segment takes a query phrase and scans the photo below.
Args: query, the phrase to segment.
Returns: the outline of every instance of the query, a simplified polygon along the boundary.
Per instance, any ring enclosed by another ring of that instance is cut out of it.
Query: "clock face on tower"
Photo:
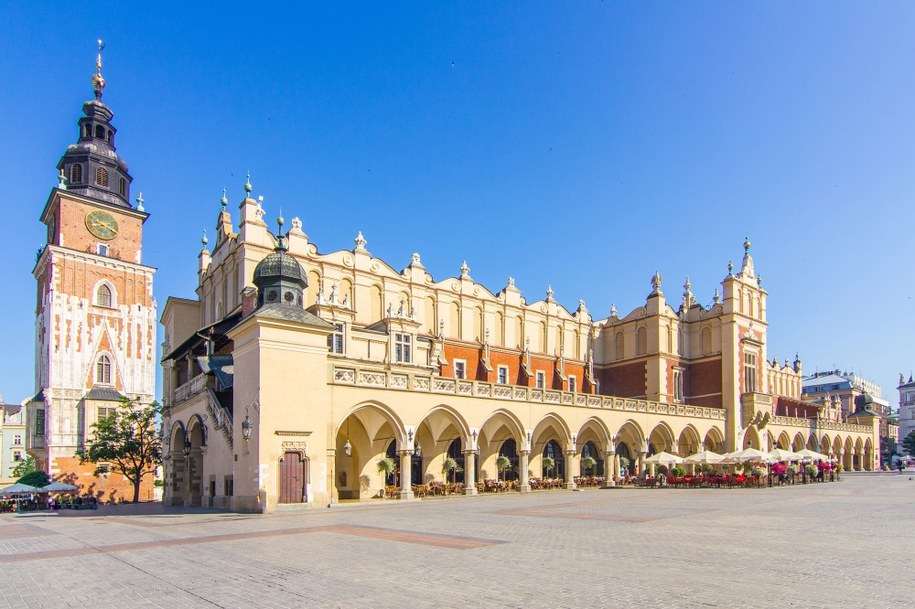
[[[102,210],[92,210],[86,216],[85,223],[89,231],[96,237],[103,240],[112,240],[118,233],[118,224],[116,219],[109,212]]]

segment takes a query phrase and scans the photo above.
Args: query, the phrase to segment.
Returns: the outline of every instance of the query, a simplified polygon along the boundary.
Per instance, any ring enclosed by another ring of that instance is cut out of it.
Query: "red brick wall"
[[[647,393],[646,384],[647,367],[645,361],[641,361],[607,368],[595,372],[600,381],[602,394],[624,397],[632,397],[643,396]]]
[[[684,392],[687,404],[715,407],[722,407],[722,401],[721,395],[722,389],[722,366],[720,357],[715,359],[692,364],[686,367],[684,379]],[[706,397],[693,397],[695,396],[708,396]]]
[[[89,463],[81,464],[76,456],[68,458],[56,458],[55,463],[59,474],[55,475],[55,479],[70,484],[80,486],[79,495],[89,494],[95,497],[102,503],[125,501],[129,502],[133,500],[133,486],[122,474],[112,473],[98,477],[94,475],[95,465]],[[153,497],[153,475],[144,476],[140,489],[140,501],[151,501]]]
[[[486,370],[481,361],[482,347],[470,345],[445,344],[445,355],[448,365],[442,367],[441,376],[454,377],[454,359],[460,359],[466,362],[466,379],[493,382],[498,381],[498,366],[507,366],[509,370],[509,383],[517,385],[534,387],[536,376],[529,378],[522,371],[521,365],[524,359],[524,353],[520,351],[513,352],[491,349],[490,356],[491,373]],[[531,371],[535,376],[537,371],[545,372],[545,388],[550,388],[568,390],[568,383],[562,381],[556,371],[556,358],[539,356],[531,354]],[[579,392],[584,388],[585,367],[584,363],[565,361],[565,376],[576,375]]]

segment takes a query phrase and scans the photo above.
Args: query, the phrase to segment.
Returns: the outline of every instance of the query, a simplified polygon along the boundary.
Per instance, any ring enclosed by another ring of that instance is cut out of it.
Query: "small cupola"
[[[306,273],[296,259],[288,253],[288,234],[282,235],[283,220],[282,216],[277,219],[278,232],[275,238],[276,248],[256,265],[253,275],[253,282],[258,289],[258,308],[271,304],[281,304],[294,305],[300,307],[304,307],[304,291],[308,285]]]

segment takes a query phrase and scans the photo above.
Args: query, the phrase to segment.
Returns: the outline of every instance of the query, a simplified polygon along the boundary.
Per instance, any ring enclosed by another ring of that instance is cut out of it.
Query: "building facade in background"
[[[99,54],[97,73],[93,77],[95,98],[83,104],[83,116],[78,121],[78,142],[69,146],[57,164],[60,184],[51,191],[39,218],[47,226],[47,244],[40,250],[33,273],[37,282],[35,396],[28,402],[28,448],[40,468],[56,479],[73,484],[103,500],[113,501],[132,497],[132,488],[120,474],[93,475],[94,465],[78,463],[77,450],[84,445],[95,423],[117,406],[122,396],[148,403],[154,399],[156,326],[157,313],[152,291],[154,270],[142,262],[142,227],[148,216],[138,196],[136,208],[130,202],[131,179],[127,165],[116,153],[116,133],[110,108],[101,101],[104,85]],[[141,498],[152,498],[152,481],[141,492]]]
[[[911,375],[906,382],[904,376],[900,374],[898,387],[899,397],[899,427],[898,436],[900,444],[911,433],[915,430],[915,381]]]
[[[687,278],[682,296],[667,300],[659,273],[653,276],[644,304],[621,316],[614,306],[607,317],[596,319],[581,300],[574,312],[559,304],[549,286],[542,298],[526,299],[511,278],[496,292],[474,281],[465,262],[456,276],[435,280],[416,253],[402,270],[373,256],[360,232],[352,248],[321,254],[295,217],[288,232],[271,233],[247,182],[236,226],[224,197],[216,221],[216,239],[211,251],[206,239],[199,255],[197,298],[169,298],[163,313],[165,501],[172,504],[226,507],[238,511],[268,511],[285,502],[323,506],[342,499],[361,499],[393,492],[409,500],[414,485],[443,480],[443,465],[453,458],[462,471],[449,474],[474,495],[478,482],[507,476],[529,491],[531,478],[560,478],[569,489],[588,462],[588,473],[613,479],[624,462],[636,472],[646,457],[661,450],[685,456],[704,449],[722,452],[745,448],[812,448],[838,458],[847,469],[872,470],[877,464],[878,423],[868,418],[852,423],[840,420],[830,407],[803,400],[801,359],[781,364],[767,353],[767,298],[746,242],[740,270],[729,269],[707,307],[698,303]],[[378,463],[387,456],[397,464],[397,474],[379,474]],[[509,458],[509,470],[496,470],[499,455]]]
[[[17,465],[27,458],[26,443],[26,425],[25,408],[19,404],[5,404],[0,396],[0,413],[3,422],[0,422],[0,485],[12,484],[17,480],[12,471]]]
[[[881,455],[885,460],[894,452],[898,441],[898,427],[890,416],[891,412],[889,401],[882,396],[882,390],[879,385],[857,374],[836,370],[821,372],[817,372],[803,380],[803,395],[804,399],[833,407],[838,420],[845,421],[857,411],[856,401],[859,396],[865,396],[868,404],[879,420]]]

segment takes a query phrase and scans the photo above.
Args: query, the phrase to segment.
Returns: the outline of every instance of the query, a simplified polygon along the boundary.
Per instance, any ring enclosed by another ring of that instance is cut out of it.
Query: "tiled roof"
[[[98,386],[93,386],[87,394],[82,398],[86,400],[109,401],[120,401],[122,395],[112,387]]]
[[[321,328],[333,329],[334,325],[312,314],[297,306],[283,303],[274,303],[265,305],[256,310],[252,315],[259,317],[297,322]]]

